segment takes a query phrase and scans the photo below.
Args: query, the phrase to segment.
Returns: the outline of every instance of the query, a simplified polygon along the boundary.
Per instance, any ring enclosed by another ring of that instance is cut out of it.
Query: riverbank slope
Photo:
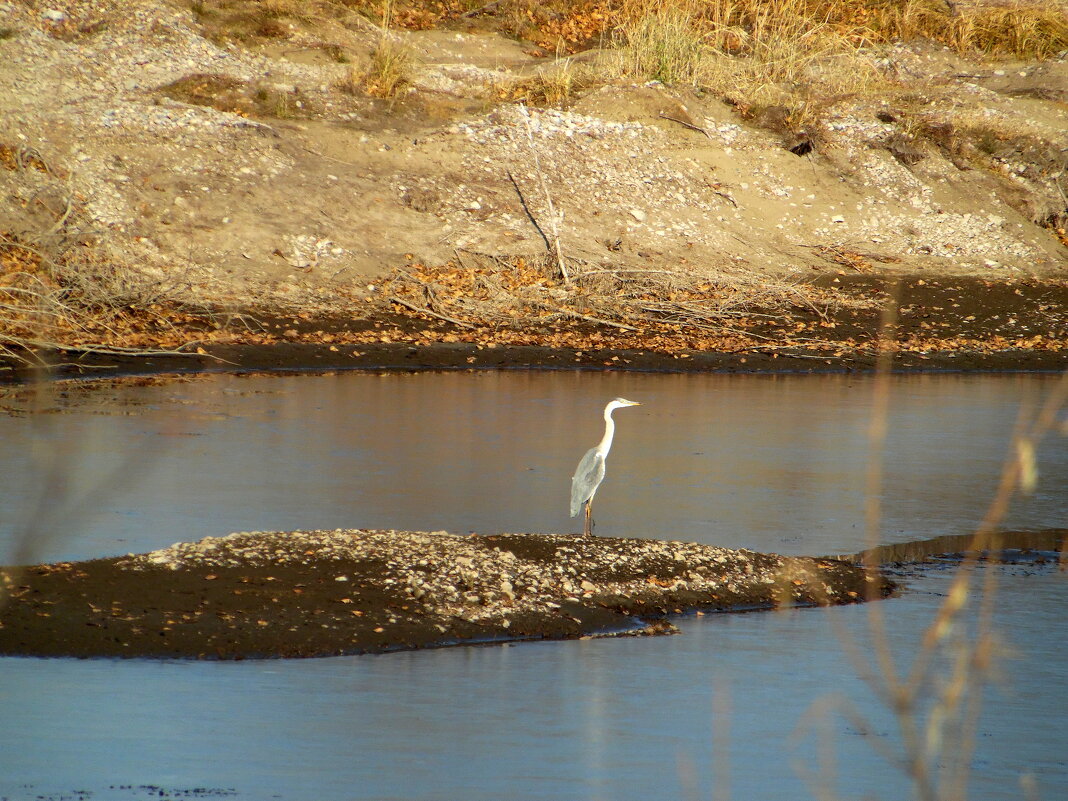
[[[154,358],[211,365],[315,367],[319,359],[360,362],[362,346],[413,348],[431,365],[453,345],[548,348],[583,366],[613,367],[640,352],[664,369],[697,353],[731,354],[740,364],[782,358],[865,370],[884,352],[901,362],[984,368],[1063,369],[1068,351],[1068,238],[1063,176],[1067,167],[1068,27],[1036,4],[981,50],[958,42],[891,38],[865,15],[809,26],[829,47],[814,54],[787,38],[798,72],[777,77],[749,40],[715,46],[701,15],[686,19],[701,63],[682,76],[635,68],[646,28],[660,36],[671,27],[652,10],[562,2],[550,12],[534,6],[517,29],[513,4],[400,1],[385,26],[368,5],[241,1],[19,2],[3,4],[0,51],[0,379],[27,364],[67,365],[72,372],[129,371]],[[985,11],[978,2],[934,11],[928,37]],[[378,81],[386,52],[406,54],[388,91]],[[1031,49],[1001,48],[1022,23],[1029,24]],[[746,76],[758,78],[761,96],[739,97]],[[476,353],[465,354],[465,365],[492,366]]]

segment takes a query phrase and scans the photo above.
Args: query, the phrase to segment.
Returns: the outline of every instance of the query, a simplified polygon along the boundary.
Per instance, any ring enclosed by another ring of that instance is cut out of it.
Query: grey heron
[[[592,523],[591,508],[594,495],[605,476],[606,459],[612,444],[615,428],[612,413],[617,408],[641,405],[640,403],[620,398],[615,398],[607,404],[604,411],[605,429],[604,435],[600,442],[583,456],[572,479],[570,512],[572,517],[576,517],[585,505],[584,536],[592,535]]]

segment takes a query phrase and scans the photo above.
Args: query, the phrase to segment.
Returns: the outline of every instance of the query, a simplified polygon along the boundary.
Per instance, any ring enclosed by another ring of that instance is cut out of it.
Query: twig
[[[490,0],[492,1],[481,6],[463,13],[456,16],[455,19],[462,19],[474,16],[487,10],[499,4],[502,0]]]
[[[55,363],[43,363],[33,366],[49,370],[55,370],[63,368],[76,368],[80,370],[97,370],[118,369],[118,365],[112,364],[93,365],[77,362],[59,362]],[[6,367],[3,369],[11,369]]]
[[[549,214],[554,241],[557,263],[564,285],[569,285],[570,281],[565,261],[563,256],[557,217],[548,185],[541,167],[537,149],[533,137],[533,131],[529,112],[525,104],[519,103],[519,109],[524,119],[528,142]]]
[[[661,112],[658,116],[663,119],[671,121],[681,125],[689,129],[702,133],[711,141],[712,137],[707,130],[703,128],[679,118],[673,117]]]
[[[345,161],[329,155],[322,153],[301,144],[302,149],[318,157],[326,159],[344,165],[354,167],[358,167],[361,166],[351,162]]]
[[[64,211],[58,220],[47,233],[49,234],[54,234],[59,232],[66,224],[73,210],[73,199],[70,195],[66,195],[64,199],[65,201],[65,207]]]
[[[137,356],[157,356],[162,355],[194,357],[199,356],[205,356],[225,362],[226,360],[212,354],[191,352],[179,350],[130,348],[118,346],[88,345],[66,345],[42,341],[26,340],[37,347],[67,352],[94,353],[110,355]]]
[[[547,235],[538,222],[527,203],[520,186],[511,171],[506,171],[506,174],[516,191],[522,208],[530,221],[544,241],[547,250],[551,250],[552,245]]]
[[[705,185],[709,187],[715,195],[719,196],[725,199],[733,206],[737,209],[737,203],[731,195],[718,189],[716,185],[710,183],[705,180]]]
[[[530,299],[527,302],[538,305],[561,314],[591,322],[596,324],[605,325],[628,331],[638,331],[641,329],[627,325],[604,319],[582,314],[568,309],[558,307],[544,302]]]
[[[395,296],[390,296],[388,300],[418,313],[427,314],[431,316],[456,325],[466,328],[475,328],[472,324],[435,312],[427,308],[418,306]]]
[[[683,278],[687,277],[671,270],[651,269],[610,269],[599,269],[582,272],[577,275],[579,278],[593,275],[604,274],[661,274],[677,276]]]

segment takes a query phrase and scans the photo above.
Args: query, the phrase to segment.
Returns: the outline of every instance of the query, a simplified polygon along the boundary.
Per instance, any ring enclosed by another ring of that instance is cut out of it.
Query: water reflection
[[[877,752],[897,745],[896,725],[846,660],[835,632],[840,625],[865,644],[868,609],[853,607],[686,619],[682,636],[533,644],[292,662],[190,663],[0,659],[0,797],[19,799],[88,789],[96,801],[149,797],[116,785],[233,789],[238,800],[347,801],[352,799],[595,800],[708,797],[813,799],[794,766],[818,764],[820,721],[838,758],[827,783],[843,797],[906,798],[911,790],[903,774]],[[600,533],[673,537],[795,553],[846,553],[860,550],[871,379],[850,377],[510,373],[248,378],[216,376],[180,384],[99,389],[40,418],[0,418],[0,479],[5,489],[4,543],[11,552],[12,515],[31,509],[41,473],[33,449],[78,463],[68,486],[88,498],[56,539],[38,547],[39,558],[100,556],[237,530],[361,526],[494,532],[578,530],[567,516],[569,477],[578,457],[600,437],[603,404],[616,395],[644,402],[620,420],[607,478],[597,497]],[[898,542],[969,531],[993,490],[1018,409],[1037,402],[1053,379],[1041,376],[909,376],[893,380],[882,541]],[[1042,799],[1068,796],[1068,762],[1064,755],[1068,645],[1061,635],[1066,577],[1028,567],[983,567],[1001,572],[997,624],[1015,654],[979,723],[972,798],[981,801],[1020,796],[1020,775],[1033,775]],[[893,654],[906,665],[948,587],[951,570],[924,572],[902,597],[883,602]],[[1068,465],[1062,439],[1041,448],[1039,490],[1014,504],[1006,525],[1022,528],[1064,527]],[[865,730],[839,712],[846,703],[871,723]],[[116,469],[122,485],[102,493],[98,480]]]
[[[837,641],[836,626],[867,644],[866,609],[848,608],[686,618],[681,636],[532,644],[288,662],[204,663],[0,659],[0,696],[6,719],[19,725],[0,728],[0,796],[18,799],[85,788],[104,801],[131,797],[108,787],[121,784],[154,784],[177,789],[232,788],[240,801],[275,797],[289,801],[364,799],[485,800],[704,798],[814,798],[797,775],[797,766],[816,767],[823,727],[836,754],[836,769],[824,778],[842,797],[911,798],[907,777],[879,754],[898,747],[897,725],[844,658]],[[1068,791],[1068,766],[1063,747],[1068,702],[1057,691],[1068,669],[1065,639],[1048,635],[1059,626],[1065,591],[1064,577],[1052,572],[1028,576],[1004,572],[997,621],[1016,653],[980,721],[971,798],[978,801],[1017,797],[1022,773],[1036,777],[1042,798],[1058,798]],[[906,664],[933,613],[932,598],[948,586],[949,572],[931,575],[920,589],[889,602],[889,639],[896,658]],[[840,711],[847,708],[868,721],[865,729]]]
[[[872,385],[870,377],[520,373],[348,375],[306,377],[213,377],[169,386],[121,386],[90,395],[66,413],[46,416],[44,435],[24,418],[0,417],[0,474],[16,512],[33,498],[40,474],[31,457],[34,446],[65,450],[78,469],[68,480],[91,501],[64,524],[70,536],[37,552],[40,559],[88,557],[139,550],[236,530],[368,527],[484,532],[581,530],[581,521],[568,518],[569,479],[579,456],[601,437],[603,402],[618,395],[644,401],[621,420],[597,504],[598,534],[685,539],[788,553],[852,552],[864,548],[863,515]],[[883,494],[883,541],[891,542],[967,532],[981,517],[984,499],[992,497],[1019,408],[1038,402],[1051,376],[901,376],[893,380]],[[1037,493],[1014,503],[1006,523],[1019,529],[1062,526],[1068,461],[1060,444],[1048,441],[1039,453],[1041,479]],[[121,485],[99,488],[94,481],[117,470]]]

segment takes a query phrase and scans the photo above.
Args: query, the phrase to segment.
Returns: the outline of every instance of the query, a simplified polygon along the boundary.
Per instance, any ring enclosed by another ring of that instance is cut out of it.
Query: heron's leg
[[[584,536],[592,536],[592,529],[593,525],[592,516],[592,498],[586,502],[585,509],[584,532]]]

